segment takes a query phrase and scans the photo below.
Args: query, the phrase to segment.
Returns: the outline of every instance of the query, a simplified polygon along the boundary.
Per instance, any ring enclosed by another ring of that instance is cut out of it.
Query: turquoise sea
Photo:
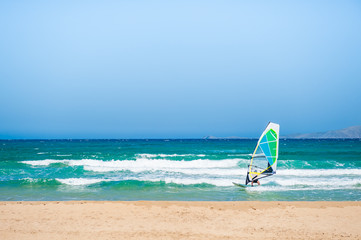
[[[256,200],[267,201],[275,200],[286,201],[314,201],[318,200],[329,201],[361,201],[361,140],[280,140],[279,160],[276,175],[261,180],[261,186],[249,187],[244,190],[233,185],[232,182],[244,183],[250,156],[258,140],[180,140],[164,139],[162,140],[0,140],[0,201],[37,200],[133,200],[238,201]]]

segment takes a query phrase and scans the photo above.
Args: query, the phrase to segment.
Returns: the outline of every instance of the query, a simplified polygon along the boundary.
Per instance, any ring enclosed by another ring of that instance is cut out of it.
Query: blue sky
[[[330,130],[361,124],[361,3],[357,1],[186,1],[0,1],[0,138],[195,138],[207,135],[257,137],[270,120],[281,124],[281,134],[287,134]]]

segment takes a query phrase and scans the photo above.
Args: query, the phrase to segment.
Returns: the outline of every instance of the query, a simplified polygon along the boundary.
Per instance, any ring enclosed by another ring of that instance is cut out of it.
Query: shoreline
[[[0,201],[0,234],[3,239],[125,239],[237,239],[250,237],[254,239],[361,239],[361,201],[263,201],[228,201],[224,202],[206,201]]]

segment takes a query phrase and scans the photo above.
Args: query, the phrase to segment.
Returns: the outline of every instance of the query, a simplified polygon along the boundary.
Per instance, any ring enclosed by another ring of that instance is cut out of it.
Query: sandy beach
[[[55,202],[0,202],[0,233],[1,239],[243,239],[247,238],[258,239],[361,239],[361,202],[187,202],[137,201],[133,202],[81,201]]]

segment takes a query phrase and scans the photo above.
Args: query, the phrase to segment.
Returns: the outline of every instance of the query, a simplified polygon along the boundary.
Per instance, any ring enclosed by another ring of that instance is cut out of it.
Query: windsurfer
[[[260,181],[256,178],[258,177],[256,176],[252,178],[251,185],[253,188],[253,184],[256,183],[259,185],[260,185]],[[258,173],[258,171],[259,170],[255,169],[255,173]]]
[[[254,183],[258,183],[256,184],[260,185],[260,181],[258,179],[254,179],[253,181],[252,179],[251,185],[252,187]]]

